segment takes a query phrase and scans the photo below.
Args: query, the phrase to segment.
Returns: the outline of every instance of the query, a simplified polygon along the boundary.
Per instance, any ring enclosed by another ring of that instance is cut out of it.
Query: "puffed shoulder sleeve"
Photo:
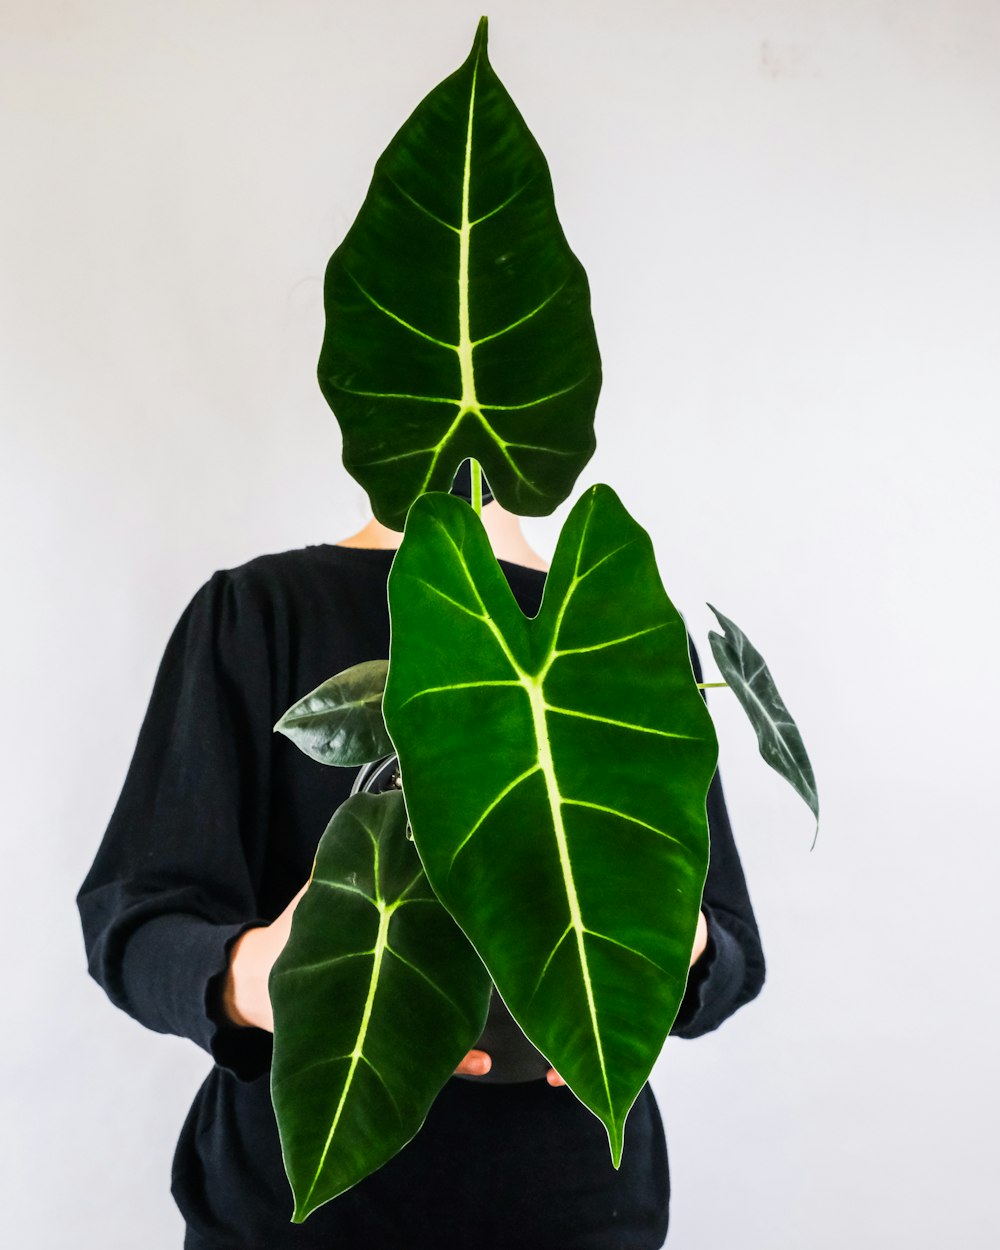
[[[271,666],[264,613],[235,574],[219,573],[195,595],[169,640],[122,792],[95,860],[77,898],[91,973],[114,1003],[150,1029],[191,1038],[239,1076],[250,1079],[266,1067],[271,1038],[257,1029],[237,1029],[222,1022],[217,1004],[232,942],[249,926],[266,922],[258,918],[258,883],[267,834],[271,713]]]
[[[716,772],[709,789],[706,803],[710,841],[710,862],[703,898],[703,909],[708,925],[708,946],[691,972],[680,1010],[672,1028],[672,1035],[693,1038],[714,1030],[739,1008],[757,996],[765,980],[765,963],[758,930],[723,793],[720,777]],[[700,663],[692,646],[692,663],[697,681],[703,680]]]

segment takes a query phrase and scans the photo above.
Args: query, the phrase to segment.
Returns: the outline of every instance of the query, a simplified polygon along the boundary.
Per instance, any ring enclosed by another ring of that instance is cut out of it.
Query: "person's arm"
[[[265,627],[252,599],[232,574],[217,574],[195,597],[176,628],[165,653],[123,790],[100,848],[78,896],[90,971],[116,1005],[153,1030],[189,1037],[243,1077],[251,1078],[267,1068],[271,1039],[259,1030],[237,1030],[219,1010],[219,1000],[232,948],[247,929],[267,922],[258,912],[258,889],[267,834],[270,725],[269,660]]]
[[[707,941],[703,954],[692,967],[684,998],[671,1032],[675,1036],[693,1038],[714,1030],[738,1009],[756,997],[764,983],[765,965],[758,929],[724,798],[720,777],[716,772],[709,789],[706,804],[710,838],[710,863],[704,892],[702,913],[706,921]],[[696,680],[703,680],[699,659],[692,645],[692,663]]]

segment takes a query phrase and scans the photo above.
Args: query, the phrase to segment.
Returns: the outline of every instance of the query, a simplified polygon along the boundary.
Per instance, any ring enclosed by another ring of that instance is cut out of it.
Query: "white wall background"
[[[988,1249],[998,1244],[995,924],[997,695],[997,477],[1000,322],[1000,9],[994,0],[551,0],[494,0],[491,57],[550,159],[565,230],[589,271],[606,366],[597,455],[584,481],[609,480],[654,535],[666,584],[704,644],[708,598],[738,620],[767,654],[815,758],[825,825],[812,855],[808,812],[758,760],[750,731],[722,692],[715,697],[728,793],[770,961],[765,995],[709,1039],[668,1045],[655,1077],[672,1147],[674,1250]],[[0,13],[0,402],[2,406],[3,930],[2,1218],[9,1246],[166,1250],[182,1238],[166,1184],[174,1137],[207,1062],[190,1044],[145,1033],[110,1008],[87,978],[72,900],[115,801],[166,635],[189,596],[214,569],[357,529],[360,493],[339,466],[338,431],[314,384],[324,263],[359,207],[375,157],[420,97],[465,57],[480,8],[455,0],[352,5],[335,0],[5,0]],[[529,526],[550,551],[556,523]]]

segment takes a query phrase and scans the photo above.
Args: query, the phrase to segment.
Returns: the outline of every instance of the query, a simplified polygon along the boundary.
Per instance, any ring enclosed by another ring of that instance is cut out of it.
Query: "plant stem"
[[[470,458],[471,490],[471,504],[477,516],[482,517],[482,474],[481,467],[478,461]]]
[[[698,689],[719,688],[729,688],[729,684],[725,682],[703,682],[701,683],[696,683]]]

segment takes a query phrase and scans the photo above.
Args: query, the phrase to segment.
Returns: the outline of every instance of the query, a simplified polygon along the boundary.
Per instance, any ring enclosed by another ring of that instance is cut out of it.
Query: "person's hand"
[[[707,922],[704,912],[700,912],[689,966],[693,966],[706,950],[708,937]],[[550,1068],[545,1076],[549,1085],[553,1087],[565,1086],[566,1082],[555,1069]]]
[[[474,1048],[468,1052],[455,1070],[455,1075],[481,1076],[489,1072],[492,1065],[491,1057],[488,1053]]]
[[[288,939],[294,910],[308,887],[308,881],[297,893],[278,917],[269,925],[248,930],[238,938],[231,949],[229,965],[223,991],[223,1008],[230,1021],[239,1027],[255,1027],[274,1032],[274,1018],[268,991],[268,979],[272,968]]]
[[[707,946],[708,938],[708,933],[707,920],[703,910],[699,915],[694,943],[689,966],[693,967],[696,962],[701,958]]]

